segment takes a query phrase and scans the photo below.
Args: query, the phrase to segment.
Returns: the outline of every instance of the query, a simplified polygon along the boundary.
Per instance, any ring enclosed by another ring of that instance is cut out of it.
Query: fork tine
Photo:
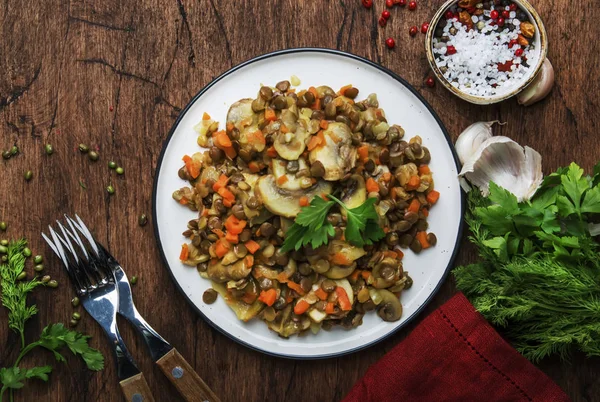
[[[80,217],[76,214],[75,217],[77,220],[77,222],[74,222],[71,218],[67,217],[67,219],[75,225],[82,233],[87,239],[89,241],[95,252],[98,256],[100,255],[100,251],[98,245],[98,244],[91,233],[87,227],[83,222]]]
[[[92,258],[91,257],[88,253],[88,252],[87,248],[79,236],[78,232],[73,225],[70,218],[65,214],[66,215],[64,215],[67,221],[67,223],[71,229],[72,230],[68,232],[75,243],[79,246],[83,253],[85,257],[88,261]]]
[[[50,240],[46,235],[42,233],[42,235],[46,241],[47,241],[51,248],[61,260],[65,266],[66,271],[75,287],[77,292],[80,294],[84,292],[85,286],[81,277],[75,268],[70,262],[61,243],[63,242],[59,235],[57,234],[51,226],[49,226],[50,235],[52,236],[53,241]]]

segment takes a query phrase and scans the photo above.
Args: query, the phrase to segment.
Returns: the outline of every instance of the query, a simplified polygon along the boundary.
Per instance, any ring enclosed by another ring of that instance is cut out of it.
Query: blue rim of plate
[[[463,217],[466,203],[464,193],[461,192],[461,209],[460,214],[461,218],[454,248],[448,264],[440,280],[429,296],[415,312],[396,328],[384,336],[373,341],[342,352],[305,357],[288,355],[270,352],[254,346],[230,334],[221,328],[206,316],[190,299],[175,278],[172,269],[168,263],[158,230],[156,203],[159,174],[155,174],[152,197],[153,204],[152,209],[154,232],[163,263],[167,266],[170,276],[180,292],[191,306],[209,325],[228,338],[248,348],[267,355],[295,360],[314,360],[341,357],[370,347],[392,336],[413,321],[424,309],[428,305],[444,283],[457,255],[464,226],[464,221]],[[253,63],[277,56],[309,52],[323,53],[346,57],[364,63],[385,73],[409,89],[428,110],[434,118],[445,136],[452,154],[458,171],[460,171],[460,163],[450,137],[443,123],[433,109],[417,90],[397,74],[388,69],[365,58],[350,53],[332,49],[322,48],[294,48],[276,51],[258,56],[236,65],[213,80],[198,92],[188,103],[180,113],[163,144],[155,172],[159,173],[165,152],[170,141],[180,122],[189,109],[208,89],[227,76]]]

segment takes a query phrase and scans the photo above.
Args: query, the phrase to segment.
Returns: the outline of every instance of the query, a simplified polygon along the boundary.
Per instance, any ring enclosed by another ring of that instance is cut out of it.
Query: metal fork
[[[67,230],[59,223],[61,230],[74,240],[83,251],[86,256],[91,256],[95,267],[106,275],[112,277],[115,284],[118,297],[117,312],[131,322],[143,338],[153,359],[167,377],[171,381],[186,400],[195,402],[200,401],[205,402],[209,401],[218,402],[218,398],[192,368],[186,360],[144,320],[137,310],[134,304],[128,279],[124,271],[117,261],[101,244],[96,241],[90,231],[80,218],[76,215],[77,222],[65,215],[68,224],[71,230]],[[79,235],[85,238],[84,242]]]
[[[93,254],[87,251],[76,231],[69,232],[61,223],[57,221],[62,237],[51,226],[49,229],[52,240],[42,233],[43,237],[55,253],[62,261],[78,295],[85,309],[101,326],[110,342],[117,361],[117,374],[120,381],[121,388],[127,400],[133,402],[154,401],[147,383],[142,373],[136,365],[117,328],[116,316],[119,297],[114,275],[107,275],[98,258]],[[79,253],[73,243],[73,242],[78,245]],[[72,226],[71,222],[67,222]]]

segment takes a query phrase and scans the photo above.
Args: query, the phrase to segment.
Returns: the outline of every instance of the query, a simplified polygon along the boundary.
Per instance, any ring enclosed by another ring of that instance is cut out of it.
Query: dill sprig
[[[469,240],[476,245],[483,260],[477,263],[457,268],[453,271],[458,289],[462,290],[480,313],[489,321],[498,327],[517,350],[530,360],[537,361],[555,353],[565,360],[575,348],[591,356],[600,356],[600,246],[589,233],[587,223],[600,218],[600,164],[595,167],[593,176],[583,176],[583,170],[573,163],[567,168],[562,168],[546,178],[543,185],[529,202],[518,203],[515,197],[507,191],[491,183],[489,197],[485,198],[475,191],[470,192],[468,197],[469,211],[465,219],[471,231]]]

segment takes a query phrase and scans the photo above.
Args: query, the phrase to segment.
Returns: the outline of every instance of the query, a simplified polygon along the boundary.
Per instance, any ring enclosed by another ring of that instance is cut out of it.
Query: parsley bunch
[[[298,250],[302,247],[310,244],[314,248],[327,244],[330,236],[334,236],[335,232],[333,225],[327,221],[327,214],[332,207],[337,204],[346,214],[347,220],[345,232],[345,237],[347,241],[359,247],[370,245],[383,238],[385,234],[379,225],[379,217],[375,208],[376,198],[369,198],[361,205],[355,208],[348,208],[343,202],[332,195],[328,195],[329,202],[318,196],[314,197],[310,204],[302,209],[296,218],[294,223],[287,232],[281,251],[286,252],[293,249]]]
[[[469,195],[470,212],[466,219],[472,234],[470,239],[478,248],[483,261],[454,269],[457,287],[464,292],[476,308],[492,323],[502,328],[506,336],[525,357],[535,361],[555,353],[565,359],[574,347],[592,356],[600,356],[600,246],[589,232],[589,225],[600,220],[600,163],[595,167],[592,176],[585,176],[583,170],[573,162],[569,167],[563,168],[548,176],[530,201],[518,203],[514,195],[491,182],[489,198],[485,198],[473,190]]]
[[[89,336],[67,329],[61,324],[53,324],[44,328],[38,341],[25,345],[24,329],[26,321],[37,313],[37,307],[26,303],[27,295],[37,287],[44,284],[36,278],[29,281],[18,281],[18,277],[25,269],[25,258],[22,252],[26,245],[26,241],[22,239],[10,244],[8,248],[8,261],[0,266],[1,298],[3,306],[8,309],[8,326],[20,335],[21,343],[21,350],[13,366],[0,368],[0,402],[6,390],[10,390],[12,399],[12,391],[24,387],[24,382],[29,379],[35,378],[46,381],[53,368],[49,365],[24,369],[18,366],[23,357],[36,348],[43,348],[52,352],[58,361],[66,362],[65,357],[59,352],[66,347],[75,355],[81,356],[90,370],[100,371],[104,366],[104,360],[102,354],[88,345]]]

